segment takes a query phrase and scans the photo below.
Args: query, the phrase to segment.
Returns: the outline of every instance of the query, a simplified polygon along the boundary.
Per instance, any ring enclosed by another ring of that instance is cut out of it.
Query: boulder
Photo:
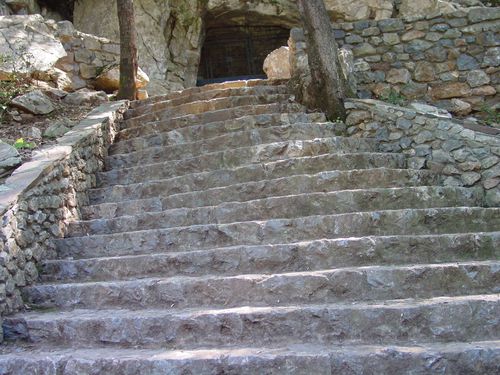
[[[0,53],[4,58],[0,65],[0,80],[10,79],[12,73],[27,74],[31,75],[38,72],[46,72],[51,69],[58,60],[66,55],[66,51],[60,41],[53,36],[52,32],[45,23],[42,15],[33,15],[29,16],[10,16],[0,18]]]
[[[77,105],[98,105],[103,103],[109,101],[108,97],[104,91],[92,91],[85,89],[80,90],[69,94],[63,99],[64,104]]]
[[[32,114],[39,115],[43,115],[51,113],[55,109],[49,97],[39,90],[35,90],[23,95],[19,96],[15,98],[11,101],[11,106],[15,107]]]
[[[119,89],[120,74],[119,67],[120,66],[114,65],[104,70],[95,80],[94,85],[97,89],[102,90],[106,92],[111,93]],[[149,82],[149,78],[145,72],[139,67],[136,80],[136,84],[138,89],[143,89],[147,86]]]
[[[269,79],[287,79],[291,78],[290,56],[290,52],[288,47],[282,47],[270,53],[265,59],[263,69]]]
[[[22,161],[21,157],[16,149],[12,146],[11,146],[0,140],[0,176],[4,177],[3,176],[11,170],[19,165]]]

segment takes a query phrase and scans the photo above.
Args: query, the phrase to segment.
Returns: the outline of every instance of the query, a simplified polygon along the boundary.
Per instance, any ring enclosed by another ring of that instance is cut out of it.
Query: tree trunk
[[[329,119],[334,120],[340,119],[344,120],[346,116],[344,104],[347,93],[347,85],[341,68],[338,51],[338,46],[335,40],[334,34],[328,14],[323,0],[297,0],[303,24],[306,38],[309,64],[313,81],[316,86],[318,98],[317,103],[326,114]]]
[[[135,100],[137,96],[136,78],[138,69],[137,54],[137,48],[136,39],[137,41],[135,22],[134,7],[133,0],[117,0],[118,17],[119,21],[120,35],[120,86],[118,95],[118,99],[122,99]]]

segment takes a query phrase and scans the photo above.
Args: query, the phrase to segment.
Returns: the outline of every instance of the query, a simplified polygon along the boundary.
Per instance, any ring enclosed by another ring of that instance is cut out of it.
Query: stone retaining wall
[[[352,51],[354,55],[354,73],[358,87],[358,94],[361,98],[382,97],[387,96],[392,92],[399,93],[407,99],[431,101],[448,110],[466,112],[472,109],[480,110],[484,104],[491,105],[499,102],[500,79],[500,8],[471,8],[444,15],[406,19],[390,19],[375,21],[368,20],[351,23],[337,23],[333,25],[339,46]],[[305,46],[303,34],[300,30],[294,30],[291,35],[290,46],[296,62],[305,56]],[[458,98],[465,103],[456,102]]]
[[[56,257],[52,239],[63,237],[66,229],[66,222],[80,218],[79,208],[88,203],[87,189],[95,187],[95,173],[102,169],[108,146],[113,142],[122,114],[128,106],[126,102],[115,102],[103,105],[94,110],[71,131],[58,140],[57,144],[36,152],[30,162],[24,164],[14,172],[0,188],[0,212],[2,216],[2,227],[0,233],[0,315],[12,313],[23,307],[20,288],[35,282],[38,277],[38,268],[44,259]]]
[[[490,206],[500,206],[500,131],[468,124],[448,117],[437,112],[430,113],[434,108],[423,105],[417,105],[413,108],[403,108],[376,100],[353,100],[346,103],[349,114],[346,121],[348,135],[355,137],[370,137],[378,139],[380,152],[400,152],[408,156],[408,167],[415,169],[430,169],[442,175],[444,179],[444,185],[475,187],[483,189],[485,193],[485,205]]]
[[[76,90],[86,87],[92,87],[93,81],[102,71],[104,67],[115,64],[119,64],[120,54],[120,44],[107,39],[84,33],[76,30],[71,22],[67,21],[62,21],[55,24],[51,23],[55,30],[55,36],[60,39],[68,55],[57,62],[56,67],[67,73],[71,81],[71,89]]]

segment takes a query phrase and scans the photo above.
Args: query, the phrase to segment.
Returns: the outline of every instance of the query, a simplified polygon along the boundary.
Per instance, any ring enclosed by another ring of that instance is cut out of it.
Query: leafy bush
[[[32,142],[28,142],[23,139],[24,138],[18,138],[12,146],[18,150],[27,149],[32,149],[36,147],[36,144]]]

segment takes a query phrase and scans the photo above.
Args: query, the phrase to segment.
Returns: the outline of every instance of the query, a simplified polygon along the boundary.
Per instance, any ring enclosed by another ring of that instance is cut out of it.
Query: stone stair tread
[[[175,163],[204,161],[209,164],[210,159],[218,159],[219,163],[236,166],[266,161],[279,160],[292,156],[309,156],[353,153],[353,149],[360,153],[376,153],[372,141],[359,138],[337,137],[331,137],[276,141],[226,149],[227,150],[215,150],[200,154],[195,151],[191,154],[186,148],[185,158],[181,147],[174,146],[168,147],[153,147],[147,150],[118,155],[112,155],[105,158],[107,169],[121,169],[130,168],[140,165],[141,168],[158,163]],[[180,149],[175,153],[168,152],[176,148]]]
[[[118,134],[118,140],[130,139],[135,137],[158,133],[195,125],[202,125],[208,123],[233,120],[233,122],[243,117],[277,113],[307,113],[302,105],[286,102],[288,103],[277,103],[239,106],[228,109],[221,109],[213,111],[209,111],[199,114],[180,114],[177,116],[174,115],[166,120],[158,120],[150,122],[145,126],[139,125],[121,129]]]
[[[340,154],[324,153],[320,155],[284,157],[273,161],[255,160],[254,162],[242,163],[221,162],[211,156],[212,162],[205,159],[206,163],[202,165],[203,157],[199,157],[175,161],[161,162],[126,168],[120,168],[97,174],[101,184],[105,183],[109,185],[106,181],[112,179],[134,178],[141,176],[144,182],[161,180],[206,172],[212,172],[225,171],[226,173],[235,172],[243,173],[255,171],[265,173],[266,177],[271,176],[279,177],[301,173],[317,173],[323,170],[349,170],[379,168],[384,167],[394,169],[403,168],[406,162],[405,156],[398,154],[372,152],[347,152]]]
[[[177,105],[157,109],[153,106],[149,111],[130,117],[126,117],[123,122],[122,128],[126,128],[133,124],[136,126],[137,121],[142,121],[143,124],[148,122],[150,118],[155,119],[159,117],[165,119],[171,117],[172,114],[195,114],[222,109],[232,108],[244,105],[252,105],[285,102],[292,102],[295,98],[289,91],[281,92],[277,90],[274,92],[253,94],[246,92],[237,92],[239,95],[211,98],[206,98],[202,96],[198,98],[192,97],[194,101],[181,102]]]
[[[136,101],[132,101],[130,104],[132,109],[134,109],[153,104],[159,101],[162,101],[181,96],[190,96],[192,95],[206,92],[222,90],[234,88],[257,87],[283,85],[288,82],[285,80],[272,80],[254,79],[252,80],[241,80],[218,83],[197,87],[193,87],[178,91],[173,92],[163,95],[154,96],[144,100]]]
[[[131,108],[123,115],[125,120],[141,116],[147,112],[155,112],[175,108],[181,105],[202,101],[208,101],[225,98],[247,96],[255,96],[283,94],[291,95],[290,89],[285,85],[267,86],[262,84],[262,86],[231,88],[224,88],[195,93],[191,95],[184,95],[166,99],[164,100],[159,99],[152,103],[136,108]]]
[[[436,264],[411,264],[413,265],[346,267],[327,270],[294,272],[275,274],[251,274],[231,276],[210,275],[159,277],[113,281],[38,284],[24,289],[25,301],[34,308],[91,308],[102,309],[125,306],[135,308],[174,306],[178,308],[201,307],[234,307],[250,304],[254,306],[283,306],[299,304],[324,303],[343,303],[347,301],[365,301],[387,299],[428,298],[446,295],[451,296],[500,292],[499,277],[500,261],[470,261]]]
[[[500,294],[481,294],[483,295],[450,296],[421,299],[392,300],[346,303],[256,307],[251,305],[228,308],[217,308],[149,309],[76,310],[20,313],[4,320],[4,331],[8,339],[29,339],[35,342],[62,343],[76,347],[105,343],[109,346],[129,346],[180,349],[193,349],[203,347],[218,347],[222,345],[280,345],[294,343],[339,343],[388,344],[415,343],[424,341],[447,342],[485,340],[499,340]]]
[[[107,219],[80,220],[70,223],[67,235],[72,236],[87,234],[121,232],[128,228],[137,230],[141,229],[175,227],[190,224],[216,223],[221,224],[237,221],[260,220],[275,218],[290,218],[301,216],[341,213],[373,211],[377,209],[430,208],[460,206],[476,206],[482,203],[483,196],[476,190],[466,188],[452,187],[423,186],[419,187],[387,188],[346,190],[330,192],[312,192],[290,195],[285,195],[247,200],[241,202],[235,201],[217,202],[217,204],[185,208],[166,208],[157,212],[136,213]]]
[[[186,152],[191,149],[197,150],[201,153],[218,151],[224,151],[222,149],[247,147],[274,142],[294,141],[317,139],[337,138],[346,140],[351,138],[336,135],[338,127],[338,123],[322,122],[309,123],[297,122],[296,123],[286,124],[248,130],[236,131],[214,136],[209,138],[199,138],[185,142],[179,142],[177,138],[175,144],[168,136],[170,132],[164,133],[165,137],[155,136],[160,141],[153,144],[146,145],[142,148],[120,150],[111,152],[107,158],[112,158],[123,157],[127,155],[141,155],[141,153],[152,153],[162,149],[167,150],[174,150],[178,148],[184,147]],[[361,141],[372,145],[375,151],[376,141],[372,139],[362,139]],[[115,143],[115,149],[120,146],[120,142]],[[143,136],[142,140],[149,139]],[[166,141],[170,142],[165,144]]]
[[[54,259],[45,262],[42,276],[46,282],[82,280],[99,281],[117,280],[147,275],[156,275],[164,277],[178,275],[195,276],[208,272],[219,275],[239,275],[256,273],[257,271],[271,273],[309,271],[331,268],[376,265],[392,265],[418,263],[446,263],[454,261],[482,260],[493,259],[500,260],[500,232],[480,233],[426,235],[365,237],[342,239],[322,239],[288,244],[243,246],[165,253],[157,253],[81,259]]]
[[[454,207],[424,208],[426,209],[415,208],[395,209],[366,211],[327,215],[314,215],[299,216],[291,218],[276,218],[265,220],[258,219],[245,221],[235,221],[228,223],[216,223],[198,224],[183,226],[176,226],[168,228],[145,229],[107,234],[95,234],[91,237],[111,237],[115,235],[141,233],[152,233],[164,231],[214,227],[218,229],[224,226],[253,225],[261,227],[266,226],[273,226],[287,227],[295,222],[304,221],[313,221],[318,222],[325,219],[338,220],[350,216],[354,217],[358,216],[364,219],[372,219],[376,221],[380,220],[381,215],[389,215],[422,214],[430,217],[435,217],[439,215],[456,213],[461,214],[476,215],[487,214],[498,221],[500,221],[500,208],[495,207],[485,208],[486,207],[452,206]],[[65,239],[57,240],[62,243],[66,240],[72,240],[80,238],[89,238],[88,234],[76,237],[69,237]],[[494,226],[497,222],[483,224]]]
[[[283,306],[257,306],[249,305],[225,308],[203,307],[179,308],[168,306],[164,308],[131,309],[123,307],[116,309],[74,309],[53,311],[52,309],[21,312],[5,317],[5,321],[21,320],[34,321],[44,321],[53,322],[65,320],[114,319],[133,319],[137,317],[146,318],[170,316],[185,317],[193,317],[197,315],[215,315],[222,316],[228,313],[240,314],[253,313],[261,314],[302,310],[319,310],[325,308],[339,311],[349,309],[357,310],[382,309],[394,309],[413,308],[421,306],[430,306],[439,304],[450,305],[454,303],[475,302],[500,302],[500,294],[496,293],[484,294],[450,296],[444,296],[428,298],[414,298],[390,300],[358,301],[343,303],[326,303],[302,304]]]
[[[302,194],[308,192],[328,192],[350,190],[437,186],[437,180],[436,175],[429,171],[401,169],[374,168],[370,169],[345,171],[326,171],[315,174],[298,174],[279,178],[239,183],[230,183],[224,186],[208,186],[201,190],[187,191],[183,192],[175,191],[168,193],[167,187],[162,192],[169,194],[166,198],[160,194],[143,198],[132,195],[123,200],[98,203],[93,202],[88,206],[82,207],[82,218],[86,220],[111,218],[118,216],[126,216],[130,211],[141,212],[151,212],[160,211],[165,207],[175,208],[186,207],[196,207],[209,205],[202,202],[239,202],[267,197]],[[90,190],[90,194],[97,195],[107,189],[125,188],[134,189],[166,185],[173,179],[166,179],[142,184],[116,185]],[[354,176],[351,183],[340,184],[334,185],[334,180],[338,180],[340,176]],[[365,178],[372,177],[364,185],[360,183],[360,178]],[[199,180],[194,184],[193,188],[199,188],[201,184]],[[378,181],[372,178],[378,173]],[[189,184],[182,185],[186,188]],[[106,198],[111,199],[109,194]]]
[[[276,114],[277,113],[302,115],[306,113],[301,105],[289,103],[275,103],[269,104],[250,105],[229,109],[207,112],[195,115],[184,115],[174,116],[167,120],[150,122],[147,126],[136,126],[120,130],[117,135],[117,140],[131,139],[161,133],[178,129],[182,129],[217,122],[239,121],[241,119],[255,116]],[[323,115],[323,122],[325,118]]]
[[[434,367],[432,359],[438,359],[452,373],[482,374],[493,373],[498,369],[498,362],[500,355],[500,340],[483,341],[437,343],[421,342],[411,345],[340,345],[294,344],[279,346],[248,347],[240,346],[186,350],[111,348],[104,346],[86,349],[36,345],[15,350],[6,347],[0,355],[0,370],[13,375],[24,375],[36,368],[43,368],[48,362],[55,367],[66,367],[68,362],[74,369],[86,370],[113,375],[123,375],[126,369],[143,374],[159,371],[173,375],[183,374],[187,366],[197,373],[235,373],[245,375],[262,373],[262,368],[272,369],[273,374],[288,374],[299,371],[304,374],[313,372],[318,375],[344,372],[349,370],[388,371],[384,373],[402,373],[408,371],[412,365],[419,370],[419,374],[442,374],[442,366]],[[483,361],[479,365],[479,357]]]
[[[160,142],[181,143],[181,141],[188,142],[193,142],[212,139],[224,135],[228,135],[235,132],[247,132],[265,129],[282,126],[289,126],[297,124],[329,124],[326,119],[324,114],[316,112],[311,113],[278,113],[255,115],[250,115],[224,121],[219,121],[202,124],[187,125],[182,127],[158,132],[128,139],[116,139],[114,144],[110,145],[110,154],[130,152],[135,147],[145,147],[145,145],[153,145]],[[343,124],[337,123],[332,123],[338,126],[339,130],[343,128]]]

